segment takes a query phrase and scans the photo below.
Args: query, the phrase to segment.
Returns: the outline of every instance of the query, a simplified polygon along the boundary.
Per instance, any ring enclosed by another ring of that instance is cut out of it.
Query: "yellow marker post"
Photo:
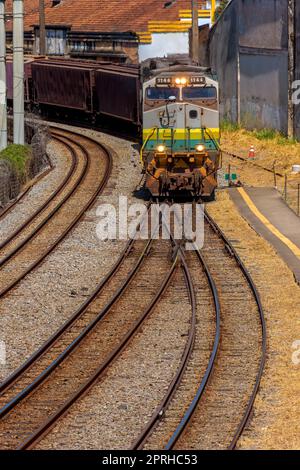
[[[265,216],[261,213],[252,200],[243,188],[238,188],[239,193],[251,211],[268,229],[274,235],[291,250],[294,255],[300,259],[300,248],[294,244],[291,240],[284,236]]]
[[[211,0],[211,22],[213,25],[214,21],[216,8],[216,0]]]

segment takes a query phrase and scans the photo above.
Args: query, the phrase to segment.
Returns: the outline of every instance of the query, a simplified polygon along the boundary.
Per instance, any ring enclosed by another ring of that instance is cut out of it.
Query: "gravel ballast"
[[[107,186],[90,211],[88,211],[78,225],[53,253],[47,257],[43,264],[25,279],[12,293],[2,300],[0,308],[1,341],[5,343],[6,353],[6,365],[0,364],[0,380],[4,379],[17,367],[21,364],[63,323],[94,289],[98,283],[110,269],[125,246],[126,240],[117,241],[113,240],[105,242],[101,241],[97,238],[96,229],[99,219],[96,214],[96,209],[100,203],[109,203],[118,207],[119,195],[129,196],[129,204],[132,199],[131,194],[140,178],[140,170],[137,153],[133,164],[131,143],[94,131],[73,129],[109,146],[113,152],[113,167],[112,174]],[[66,173],[68,163],[60,150],[51,143],[51,156],[59,169],[56,174],[54,169],[46,179],[29,192],[31,198],[33,193],[39,205],[45,197],[44,193],[46,181],[51,177],[52,185],[50,191],[55,189]],[[7,217],[13,217],[14,221],[5,223],[10,224],[11,230],[15,229],[15,223],[23,209],[17,207]],[[30,207],[33,201],[27,201],[27,195],[22,205],[28,207],[25,218],[30,214]]]

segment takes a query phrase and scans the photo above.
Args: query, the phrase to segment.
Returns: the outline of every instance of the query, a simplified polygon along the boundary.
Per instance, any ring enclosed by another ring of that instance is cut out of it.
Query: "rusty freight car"
[[[41,106],[43,111],[47,110],[52,112],[56,108],[66,108],[70,110],[75,110],[91,114],[94,112],[93,97],[93,67],[89,66],[78,65],[73,63],[68,64],[64,62],[60,63],[48,61],[37,61],[32,66],[33,94],[35,104]]]
[[[25,85],[24,95],[25,103],[28,104],[30,103],[32,97],[31,94],[31,81],[32,75],[31,68],[33,63],[33,59],[25,60],[24,67],[24,87]],[[7,83],[7,97],[9,105],[10,106],[13,99],[13,63],[11,59],[8,59],[6,63]]]
[[[130,122],[138,126],[141,124],[141,92],[140,69],[136,66],[125,66],[105,65],[95,71],[95,83],[97,102],[97,111],[102,115],[106,115],[125,120]]]
[[[87,122],[94,125],[99,124],[102,128],[109,122],[114,127],[113,119],[123,123],[123,127],[130,129],[129,134],[137,135],[141,124],[141,93],[140,70],[138,66],[119,65],[92,61],[57,59],[46,59],[35,62],[32,66],[32,81],[34,105],[43,116],[68,119],[72,122]]]

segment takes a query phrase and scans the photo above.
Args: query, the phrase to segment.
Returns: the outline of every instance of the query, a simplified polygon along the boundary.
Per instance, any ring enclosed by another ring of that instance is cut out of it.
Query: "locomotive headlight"
[[[157,150],[159,153],[163,153],[166,149],[167,148],[163,145],[159,145],[157,148]]]
[[[186,85],[187,83],[187,79],[184,77],[178,77],[175,79],[175,83],[178,85]]]
[[[201,152],[203,152],[205,150],[205,146],[201,144],[200,144],[196,146],[196,151]]]
[[[195,162],[195,158],[194,157],[190,157],[189,160],[190,163],[194,163]]]

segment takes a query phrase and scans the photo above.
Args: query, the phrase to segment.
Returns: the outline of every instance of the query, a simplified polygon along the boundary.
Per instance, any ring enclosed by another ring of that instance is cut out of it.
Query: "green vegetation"
[[[259,140],[269,140],[280,145],[285,145],[289,144],[293,145],[297,143],[296,139],[292,139],[288,138],[284,135],[281,133],[275,130],[271,129],[263,129],[259,131],[255,130],[249,133],[251,134]]]
[[[240,124],[236,123],[234,123],[226,119],[225,119],[221,122],[220,127],[220,128],[222,131],[235,132],[241,129],[241,128]]]
[[[273,129],[269,129],[265,128],[265,129],[249,131],[243,128],[240,124],[232,122],[228,120],[223,120],[220,126],[221,130],[225,132],[232,132],[232,133],[240,131],[246,136],[250,137],[254,137],[261,141],[272,141],[272,143],[279,145],[293,145],[300,143],[295,139],[287,137],[278,131]]]
[[[11,144],[5,149],[0,152],[0,159],[3,159],[9,161],[16,172],[22,179],[26,178],[27,174],[28,164],[31,157],[31,149],[29,145],[22,146],[24,145]]]
[[[228,4],[229,2],[229,0],[222,0],[220,4],[216,9],[215,14],[214,21],[217,21],[218,19],[221,15]]]

